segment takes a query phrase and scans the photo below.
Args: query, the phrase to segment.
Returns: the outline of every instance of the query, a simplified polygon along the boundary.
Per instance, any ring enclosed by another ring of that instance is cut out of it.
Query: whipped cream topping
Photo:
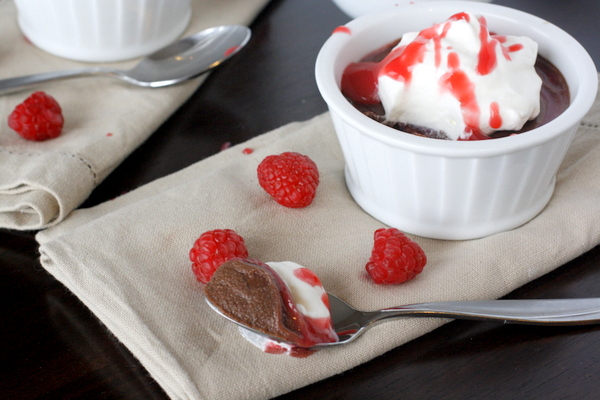
[[[294,262],[288,261],[281,262],[266,262],[282,279],[288,287],[296,304],[298,309],[303,315],[314,319],[321,318],[330,318],[330,313],[329,308],[323,299],[327,296],[325,290],[316,277],[311,271]]]
[[[498,130],[520,130],[526,121],[536,117],[540,110],[540,91],[542,83],[534,68],[537,55],[537,44],[531,38],[490,34],[484,16],[477,17],[467,12],[454,15],[446,21],[421,31],[404,34],[400,42],[381,63],[378,76],[378,96],[384,108],[387,120],[421,126],[443,132],[450,139],[476,139]]]
[[[303,316],[311,334],[313,343],[334,342],[339,340],[332,326],[327,293],[316,275],[308,269],[296,263],[289,261],[271,262],[266,263],[274,272],[278,274],[288,288],[290,292],[298,310]],[[273,340],[240,327],[239,331],[244,338],[266,353],[287,354],[299,357],[305,357],[312,352],[294,345]]]

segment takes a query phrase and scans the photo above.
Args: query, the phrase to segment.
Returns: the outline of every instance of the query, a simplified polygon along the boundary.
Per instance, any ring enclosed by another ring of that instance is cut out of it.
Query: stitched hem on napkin
[[[83,191],[89,193],[97,184],[97,174],[93,166],[80,156],[64,153],[44,153],[18,152],[0,148],[0,165],[12,174],[0,175],[0,226],[12,229],[40,229],[54,224],[63,219],[69,211],[77,207],[81,201],[79,194]],[[55,179],[56,175],[68,177],[68,179]],[[13,180],[12,176],[19,176],[18,180]]]

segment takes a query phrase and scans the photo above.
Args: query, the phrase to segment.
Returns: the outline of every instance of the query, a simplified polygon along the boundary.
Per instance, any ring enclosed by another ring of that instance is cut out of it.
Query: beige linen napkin
[[[86,199],[90,193],[111,171],[166,120],[197,88],[206,77],[202,76],[179,86],[157,89],[138,88],[106,77],[82,78],[45,84],[23,92],[0,96],[0,227],[25,230],[43,228],[56,224]],[[0,79],[33,73],[76,68],[88,65],[55,57],[38,49],[26,41],[18,28],[16,10],[12,1],[2,1],[0,8]],[[24,140],[9,128],[6,121],[11,111],[33,91],[40,89],[55,97],[62,107],[65,120],[63,134],[59,138],[39,143]],[[185,34],[190,34],[212,26],[227,24],[248,24],[269,0],[192,0],[192,19]],[[137,61],[109,64],[121,69],[130,69]]]
[[[377,286],[365,277],[364,266],[370,254],[373,232],[384,225],[363,212],[353,201],[345,188],[342,156],[327,113],[302,123],[293,123],[229,149],[178,172],[94,208],[74,211],[64,222],[38,234],[42,265],[85,303],[132,352],[173,399],[262,399],[276,396],[359,365],[445,323],[438,319],[403,319],[380,324],[351,345],[321,351],[305,359],[263,353],[241,338],[235,325],[216,315],[204,302],[202,285],[193,278],[187,252],[202,231],[219,228],[232,228],[245,238],[251,257],[267,261],[293,260],[316,271],[327,289],[360,309],[368,310],[414,302],[497,298],[569,261],[600,242],[600,106],[597,102],[583,122],[559,173],[557,187],[551,202],[537,218],[517,229],[478,240],[464,241],[444,241],[415,237],[430,259],[423,273],[413,280],[398,286]],[[258,185],[254,170],[265,156],[293,150],[310,156],[319,166],[322,178],[314,203],[305,209],[289,209],[276,204]],[[241,152],[246,146],[255,150],[251,155]]]

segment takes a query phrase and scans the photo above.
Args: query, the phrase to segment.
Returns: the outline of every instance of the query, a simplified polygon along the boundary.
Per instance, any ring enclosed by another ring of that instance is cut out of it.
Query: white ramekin
[[[321,94],[327,103],[346,162],[345,173],[347,186],[354,199],[365,211],[386,224],[410,233],[430,238],[458,240],[479,238],[520,226],[535,217],[548,203],[554,190],[556,173],[583,116],[589,111],[597,92],[597,74],[595,66],[585,49],[570,35],[545,20],[513,9],[487,3],[447,1],[432,4],[416,2],[394,10],[366,15],[348,23],[346,32],[337,29],[320,50],[316,63],[316,81]],[[409,31],[417,31],[448,19],[452,14],[464,11],[486,16],[491,32],[529,36],[539,43],[539,53],[551,61],[565,76],[571,92],[571,104],[567,110],[548,124],[523,134],[492,140],[461,142],[431,139],[403,133],[376,122],[357,111],[343,96],[339,88],[343,70],[349,64]]]
[[[105,62],[122,61],[147,55],[163,47],[177,39],[188,25],[191,15],[191,0],[45,0],[41,1],[23,0],[15,0],[18,13],[18,23],[23,34],[35,45],[41,49],[58,56],[79,61],[92,62]]]
[[[427,2],[446,1],[444,0],[367,0],[332,0],[342,11],[352,18],[356,18],[366,14],[383,10],[392,10],[395,8],[402,7],[415,2]],[[491,2],[493,0],[470,0],[475,1]],[[438,5],[429,5],[433,7]]]

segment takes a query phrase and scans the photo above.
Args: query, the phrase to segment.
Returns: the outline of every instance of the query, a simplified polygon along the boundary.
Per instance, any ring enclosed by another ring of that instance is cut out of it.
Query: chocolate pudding
[[[290,343],[302,343],[300,320],[284,303],[291,297],[285,285],[274,271],[267,265],[240,259],[232,259],[219,267],[205,288],[205,294],[209,301],[226,315],[231,318],[258,331]]]
[[[444,132],[434,130],[426,127],[391,121],[386,120],[383,105],[379,102],[366,101],[359,96],[355,95],[356,91],[354,87],[364,87],[377,84],[366,80],[373,80],[374,65],[384,59],[400,41],[399,39],[387,45],[366,55],[357,63],[351,64],[346,70],[342,78],[342,85],[341,89],[344,95],[353,106],[367,116],[379,122],[398,130],[416,135],[439,139],[448,139]],[[563,75],[552,63],[538,54],[535,65],[535,70],[542,80],[542,85],[540,95],[540,112],[538,116],[524,124],[519,131],[497,131],[485,137],[478,137],[478,139],[499,138],[532,130],[549,122],[566,110],[570,103],[570,95],[567,83]]]

